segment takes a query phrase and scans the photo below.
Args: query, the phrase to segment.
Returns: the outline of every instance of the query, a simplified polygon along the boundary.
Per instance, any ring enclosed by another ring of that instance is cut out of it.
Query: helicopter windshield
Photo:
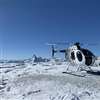
[[[71,52],[71,59],[74,60],[75,60],[75,56],[74,52]]]
[[[77,53],[77,57],[80,62],[82,61],[82,56],[81,52],[78,51]]]

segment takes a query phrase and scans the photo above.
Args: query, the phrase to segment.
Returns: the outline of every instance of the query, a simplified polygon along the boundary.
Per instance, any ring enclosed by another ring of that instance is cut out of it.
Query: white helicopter
[[[79,70],[83,70],[87,72],[95,73],[96,72],[100,72],[100,59],[98,59],[98,57],[93,54],[90,50],[83,48],[82,49],[79,42],[77,42],[75,43],[71,46],[66,49],[60,50],[55,49],[55,45],[57,44],[46,44],[52,46],[52,58],[54,58],[54,54],[58,52],[60,53],[64,53],[65,55],[65,57],[66,61],[67,61],[74,66],[78,66],[78,70],[77,68],[78,72]],[[70,66],[70,64],[67,69],[68,70]]]

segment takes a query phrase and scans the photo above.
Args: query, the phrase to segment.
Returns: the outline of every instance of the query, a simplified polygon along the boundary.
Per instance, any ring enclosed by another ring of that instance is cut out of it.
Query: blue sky
[[[1,55],[3,59],[21,59],[30,57],[34,54],[36,54],[39,56],[50,57],[50,48],[44,44],[47,42],[60,42],[65,41],[69,42],[74,41],[79,41],[83,43],[100,43],[100,0],[0,0],[0,46],[2,53]],[[100,44],[99,46],[89,47],[96,55],[100,55]]]

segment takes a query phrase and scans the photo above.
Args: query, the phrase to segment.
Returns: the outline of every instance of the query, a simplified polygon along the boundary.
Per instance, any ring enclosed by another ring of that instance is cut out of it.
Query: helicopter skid
[[[85,77],[87,75],[85,74],[80,72],[76,72],[66,71],[67,72],[62,72],[63,74],[67,74],[76,76],[81,77]]]
[[[100,67],[91,67],[91,70],[94,72],[100,72]]]
[[[100,67],[90,67],[86,69],[83,69],[83,71],[66,71],[61,73],[65,74],[74,75],[74,76],[83,77],[87,76],[89,74],[96,75],[100,75]]]

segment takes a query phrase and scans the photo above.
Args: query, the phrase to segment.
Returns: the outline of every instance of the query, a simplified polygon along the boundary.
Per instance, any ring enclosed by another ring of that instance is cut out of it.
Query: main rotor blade
[[[100,46],[98,43],[85,43],[84,46]]]
[[[57,45],[56,44],[52,43],[46,43],[46,45],[53,46]]]
[[[70,42],[55,42],[55,44],[60,45],[70,45]]]

